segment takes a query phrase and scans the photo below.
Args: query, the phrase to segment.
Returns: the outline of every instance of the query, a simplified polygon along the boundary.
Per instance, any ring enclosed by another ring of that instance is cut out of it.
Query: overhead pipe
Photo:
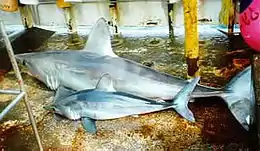
[[[43,5],[47,5],[56,4],[56,1],[48,1],[46,2],[39,2],[39,4],[34,7],[35,21],[35,22],[37,25],[41,25],[40,15],[38,14],[40,14],[39,11],[39,6]]]
[[[39,1],[37,0],[20,0],[18,1],[22,4],[29,5],[35,5],[39,4]]]

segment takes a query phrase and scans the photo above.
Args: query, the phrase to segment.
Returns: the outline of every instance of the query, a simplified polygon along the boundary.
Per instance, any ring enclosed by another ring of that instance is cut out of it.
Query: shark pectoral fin
[[[96,123],[97,122],[93,119],[89,118],[82,118],[82,124],[84,129],[88,132],[92,133],[93,134],[97,132]]]
[[[113,81],[111,76],[109,75],[111,74],[105,73],[107,74],[103,74],[99,80],[96,86],[96,89],[102,90],[110,92],[114,92],[116,91],[113,86]]]
[[[189,83],[180,90],[173,100],[172,105],[175,110],[182,116],[189,121],[194,122],[195,122],[195,119],[193,114],[188,107],[188,103],[191,97],[191,94],[195,88],[197,84],[200,79],[200,77],[196,77],[198,78],[195,78]]]
[[[60,100],[65,97],[69,96],[71,94],[77,92],[74,90],[70,89],[63,86],[59,86],[56,92],[54,97],[54,101],[59,100]]]
[[[105,56],[107,55],[113,57],[119,57],[113,52],[111,44],[111,35],[109,27],[106,20],[102,17],[103,18],[98,19],[96,23],[90,32],[89,35],[87,42],[84,49],[81,51],[91,52],[97,54],[101,56]]]
[[[175,108],[176,112],[177,112],[183,117],[187,120],[191,122],[195,122],[195,119],[193,114],[189,108],[187,107],[182,107],[184,108],[180,107],[182,108]]]

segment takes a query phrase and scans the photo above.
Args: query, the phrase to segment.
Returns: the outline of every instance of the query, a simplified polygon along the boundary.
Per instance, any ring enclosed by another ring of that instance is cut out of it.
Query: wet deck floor
[[[97,121],[98,135],[91,135],[84,132],[80,123],[67,120],[58,121],[54,119],[53,114],[43,109],[43,106],[51,102],[53,97],[53,92],[48,89],[41,83],[27,74],[27,70],[21,66],[23,79],[24,78],[30,101],[35,116],[42,141],[45,149],[92,150],[200,150],[235,150],[249,148],[249,133],[244,130],[238,123],[229,111],[223,100],[216,98],[210,98],[198,100],[194,103],[189,103],[189,106],[194,114],[196,119],[196,123],[190,123],[183,119],[174,111],[170,110],[133,117],[127,117],[113,120],[101,121]],[[186,77],[186,71],[187,67],[185,63],[183,44],[184,35],[182,27],[176,29],[175,40],[171,40],[161,34],[150,36],[145,36],[136,38],[133,36],[114,38],[112,42],[114,50],[118,55],[144,64],[161,71],[184,78]],[[201,74],[202,78],[200,83],[206,85],[218,87],[224,86],[227,81],[249,64],[248,56],[250,56],[250,51],[241,49],[232,51],[228,50],[228,40],[226,36],[218,31],[214,26],[209,26],[205,25],[200,27],[200,44],[201,56],[200,60]],[[5,118],[1,123],[0,128],[0,149],[3,148],[7,150],[37,150],[37,145],[31,128],[29,124],[28,117],[23,103],[19,103]],[[68,45],[68,36],[65,34],[56,34],[47,41],[38,51],[75,48],[82,48],[83,45]],[[18,87],[14,74],[11,70],[5,76],[0,84],[0,88],[9,88]],[[14,97],[6,95],[1,95],[0,104],[0,111]],[[85,35],[80,38],[85,39]]]

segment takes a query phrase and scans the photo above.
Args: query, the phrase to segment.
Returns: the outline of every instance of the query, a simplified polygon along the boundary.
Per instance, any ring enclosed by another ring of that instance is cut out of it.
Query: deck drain
[[[149,47],[159,47],[165,44],[165,40],[164,40],[161,38],[153,38],[151,39],[145,40],[145,45]]]
[[[152,61],[146,61],[142,62],[143,65],[149,67],[153,67],[154,66],[154,62]]]

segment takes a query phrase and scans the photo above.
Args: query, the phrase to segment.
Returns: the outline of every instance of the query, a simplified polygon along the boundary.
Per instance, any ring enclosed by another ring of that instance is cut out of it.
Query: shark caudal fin
[[[84,48],[82,51],[90,52],[103,56],[107,55],[113,57],[117,57],[117,55],[113,52],[111,44],[111,35],[107,21],[102,17],[99,19],[98,19],[94,26],[92,28],[89,34],[88,39]]]
[[[226,86],[225,88],[225,92],[221,97],[224,99],[228,106],[231,112],[241,125],[247,130],[249,130],[249,126],[254,122],[254,107],[255,101],[253,84],[251,76],[251,66],[250,66],[246,68],[232,79]]]
[[[173,100],[173,106],[176,111],[182,116],[189,121],[194,122],[195,122],[195,119],[193,114],[189,108],[188,107],[188,103],[190,99],[191,95],[191,94],[195,88],[200,79],[200,77],[197,77],[195,78],[180,90]]]

